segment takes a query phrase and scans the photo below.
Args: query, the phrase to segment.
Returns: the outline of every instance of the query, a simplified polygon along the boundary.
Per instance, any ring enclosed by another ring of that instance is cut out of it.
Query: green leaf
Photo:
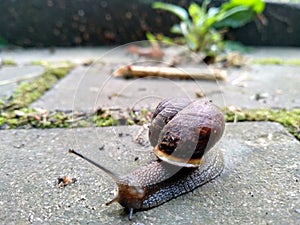
[[[218,8],[213,8],[215,7],[208,8],[209,0],[204,0],[201,6],[196,3],[191,3],[187,10],[186,9],[176,5],[162,2],[155,2],[152,8],[165,10],[170,12],[179,17],[181,21],[180,24],[176,24],[172,26],[170,31],[175,34],[179,35],[180,41],[188,46],[191,51],[201,51],[205,54],[218,54],[224,50],[223,34],[217,29],[229,27],[234,28],[242,26],[249,22],[258,14],[264,10],[265,4],[262,0],[228,0],[229,2],[224,3]],[[172,39],[177,42],[178,39]]]
[[[219,13],[220,9],[218,8],[212,7],[208,9],[207,14],[208,17],[213,17]]]
[[[175,44],[174,40],[172,38],[164,36],[161,36],[159,40],[164,43],[167,44],[172,45],[170,44]]]
[[[224,41],[225,49],[229,51],[237,51],[243,53],[249,53],[251,50],[251,48],[244,45],[238,42],[232,41],[226,40],[228,41]]]
[[[156,40],[155,36],[151,33],[150,32],[146,32],[146,36],[147,40],[152,41]]]
[[[206,31],[211,28],[214,23],[217,22],[218,17],[217,16],[219,13],[219,9],[214,7],[213,7],[208,10],[207,15],[205,19],[205,21],[203,21],[203,24],[204,28],[202,28],[206,30]]]
[[[204,0],[201,7],[204,13],[205,12],[206,14],[208,6],[211,1],[212,0]]]
[[[206,11],[203,10],[200,6],[195,3],[193,3],[189,6],[188,11],[190,16],[191,16],[193,23],[194,24],[199,24],[199,20],[200,20],[205,16],[206,12]]]
[[[164,36],[160,34],[156,35],[156,36],[149,32],[146,32],[146,37],[150,42],[158,44],[158,41],[163,42],[167,44],[172,44],[174,43],[172,39],[168,37]]]
[[[179,24],[176,24],[172,26],[170,30],[172,33],[177,34],[183,34],[181,28]]]
[[[0,46],[8,46],[8,42],[4,37],[0,36]]]
[[[197,51],[199,47],[199,42],[196,36],[191,33],[188,33],[185,37],[186,42],[190,50],[195,51]]]
[[[225,11],[238,6],[244,6],[252,10],[257,14],[258,14],[262,13],[265,7],[265,4],[263,0],[232,0],[230,1],[222,4],[221,9]]]
[[[231,9],[221,14],[216,22],[213,26],[214,28],[218,29],[222,28],[227,27],[235,28],[240,27],[251,21],[255,15],[255,14],[252,10],[247,8],[243,6],[239,6]]]
[[[189,21],[189,16],[186,10],[183,8],[179,6],[171,4],[160,2],[154,2],[152,6],[155,9],[159,9],[168,11],[174,14],[179,17],[182,21]]]

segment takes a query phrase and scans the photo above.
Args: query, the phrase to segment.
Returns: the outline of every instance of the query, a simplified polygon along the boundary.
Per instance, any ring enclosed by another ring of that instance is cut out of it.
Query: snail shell
[[[117,196],[106,205],[117,202],[130,211],[129,219],[132,218],[133,211],[146,210],[160,205],[178,196],[191,191],[213,179],[220,174],[224,166],[222,152],[217,148],[212,148],[221,137],[223,133],[225,124],[223,114],[212,102],[203,100],[193,101],[183,98],[173,98],[161,101],[153,114],[152,121],[149,130],[149,139],[152,146],[154,146],[154,153],[158,159],[143,166],[124,176],[119,176],[100,165],[73,150],[68,151],[75,154],[95,165],[104,171],[114,179],[118,188]]]
[[[154,154],[160,159],[171,164],[183,167],[197,167],[200,165],[202,157],[206,152],[214,146],[221,137],[223,133],[225,124],[223,115],[217,107],[209,101],[202,100],[194,101],[187,99],[172,98],[162,101],[157,107],[153,115],[152,121],[149,130],[149,139],[152,146],[154,146]]]

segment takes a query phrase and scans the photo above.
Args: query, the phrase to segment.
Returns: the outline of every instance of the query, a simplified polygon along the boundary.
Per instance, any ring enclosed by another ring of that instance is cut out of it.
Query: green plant
[[[8,43],[6,39],[2,36],[0,36],[0,48],[3,47],[7,47],[8,45]]]
[[[153,8],[169,11],[179,17],[180,23],[172,26],[170,30],[173,34],[179,35],[179,37],[174,39],[166,37],[162,35],[157,35],[156,38],[161,41],[181,43],[182,44],[186,44],[190,50],[204,53],[204,56],[215,56],[224,50],[224,46],[223,35],[226,30],[224,28],[235,28],[240,27],[251,21],[255,16],[261,13],[264,9],[265,3],[261,0],[251,0],[247,1],[243,0],[231,0],[228,2],[222,4],[219,8],[213,7],[208,7],[210,0],[204,0],[201,7],[195,3],[191,3],[187,10],[179,6],[161,2],[157,2],[153,3]],[[153,39],[152,35],[148,33],[147,35],[148,39]]]

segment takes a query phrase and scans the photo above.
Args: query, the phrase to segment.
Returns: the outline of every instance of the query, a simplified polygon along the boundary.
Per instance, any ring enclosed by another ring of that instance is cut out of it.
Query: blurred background
[[[10,0],[2,0],[0,8],[0,46],[38,47],[61,46],[85,46],[108,45],[117,45],[140,40],[146,40],[145,36],[146,32],[161,33],[169,35],[171,25],[179,21],[178,17],[168,12],[155,10],[151,6],[154,1],[150,0],[131,0],[129,1],[117,0]],[[300,0],[290,0],[286,1],[266,1],[265,9],[263,13],[264,18],[263,23],[257,18],[244,26],[237,29],[232,29],[226,35],[227,39],[234,40],[249,45],[282,46],[300,46],[300,4]],[[166,3],[172,3],[187,8],[191,2],[195,2],[201,5],[203,1],[196,0],[182,0],[178,1],[172,0],[167,0]],[[215,0],[210,3],[213,6],[218,6],[225,1]]]

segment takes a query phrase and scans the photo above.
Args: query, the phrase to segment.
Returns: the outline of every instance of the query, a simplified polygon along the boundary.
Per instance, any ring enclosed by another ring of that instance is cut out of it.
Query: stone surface
[[[78,67],[72,71],[70,75],[65,78],[50,91],[36,102],[32,104],[32,107],[69,110],[71,109],[87,111],[100,107],[123,108],[154,108],[161,98],[177,96],[183,96],[192,98],[196,98],[196,92],[202,92],[206,94],[207,98],[211,99],[221,107],[233,105],[237,107],[246,108],[287,108],[300,107],[299,91],[300,81],[300,66],[262,65],[250,65],[241,69],[228,69],[228,82],[217,81],[186,80],[154,79],[144,78],[127,80],[114,78],[110,75],[119,67],[133,63],[144,63],[145,59],[126,56],[126,45],[122,48],[112,49],[108,51],[93,64],[88,67]],[[274,57],[291,58],[296,59],[300,57],[300,52],[298,48],[283,49],[281,48],[255,48],[252,53],[247,55],[248,60],[264,57]],[[166,57],[161,62],[168,63],[170,59]],[[184,69],[184,67],[179,67],[179,69]]]
[[[114,197],[114,182],[96,168],[72,155],[66,154],[69,147],[76,149],[119,174],[126,174],[153,158],[149,144],[142,146],[133,141],[140,127],[136,126],[126,127],[33,130],[0,130],[0,224],[300,224],[300,143],[280,125],[275,123],[256,122],[248,123],[227,124],[225,135],[218,147],[222,150],[225,156],[225,169],[217,179],[192,192],[151,210],[135,213],[133,221],[129,222],[126,214],[121,206],[116,204],[107,207],[103,204]],[[300,67],[271,65],[266,66],[252,65],[241,70],[234,69],[228,70],[229,82],[180,81],[161,79],[149,79],[127,80],[111,78],[111,74],[118,66],[134,62],[145,63],[144,59],[135,57],[125,52],[128,45],[114,48],[56,49],[52,51],[40,49],[0,51],[0,59],[11,59],[17,63],[19,67],[4,67],[0,69],[1,81],[13,78],[22,79],[29,74],[42,71],[41,67],[30,66],[26,64],[36,60],[56,61],[67,60],[77,63],[94,61],[90,66],[78,66],[52,89],[30,106],[61,110],[78,109],[86,111],[99,107],[113,107],[132,108],[148,107],[153,108],[162,97],[181,96],[195,97],[195,92],[202,91],[220,106],[232,105],[249,108],[284,107],[299,107],[299,77]],[[300,49],[264,48],[257,48],[247,56],[251,59],[269,57],[295,59],[300,57]],[[63,176],[77,179],[76,183],[64,188],[57,188],[57,179]],[[0,97],[4,92],[4,85],[0,85]],[[10,92],[16,87],[10,86]],[[235,84],[246,85],[242,87]]]
[[[153,157],[150,152],[151,146],[142,146],[132,141],[140,126],[126,127],[34,130],[18,130],[0,131],[0,181],[0,224],[7,224],[300,224],[300,144],[280,124],[264,122],[261,123],[247,123],[227,124],[225,134],[219,146],[225,155],[225,169],[220,176],[213,181],[189,193],[151,210],[135,213],[132,222],[128,221],[127,216],[120,205],[116,204],[105,207],[104,203],[113,198],[113,181],[96,168],[73,155],[67,153],[68,148],[74,148],[110,169],[120,174],[125,174],[142,165]],[[56,186],[57,178],[65,175],[71,178],[76,178],[77,182],[61,189]]]
[[[31,65],[25,65],[21,66],[16,66],[18,67],[12,66],[7,66],[0,68],[0,99],[2,99],[11,96],[20,82],[25,80],[29,80],[37,77],[43,74],[44,70],[45,69],[41,66]]]
[[[12,50],[9,49],[5,50],[5,49],[0,51],[0,59],[11,59],[19,65],[22,65],[30,63],[34,61],[40,61],[44,60],[49,61],[63,61],[67,60],[71,61],[75,63],[81,63],[86,62],[90,60],[101,60],[102,62],[109,61],[117,60],[119,62],[129,61],[126,58],[127,53],[123,50],[130,44],[114,47],[89,47],[65,48],[46,48],[42,49],[34,48],[25,49],[19,48]],[[112,49],[121,49],[121,51],[117,51],[111,52]]]
[[[276,46],[274,47],[256,47],[252,49],[254,50],[248,53],[245,53],[245,56],[247,56],[250,58],[258,59],[261,58],[271,58],[288,59],[299,59],[300,57],[300,53],[299,48],[285,47],[283,47],[285,48]]]

